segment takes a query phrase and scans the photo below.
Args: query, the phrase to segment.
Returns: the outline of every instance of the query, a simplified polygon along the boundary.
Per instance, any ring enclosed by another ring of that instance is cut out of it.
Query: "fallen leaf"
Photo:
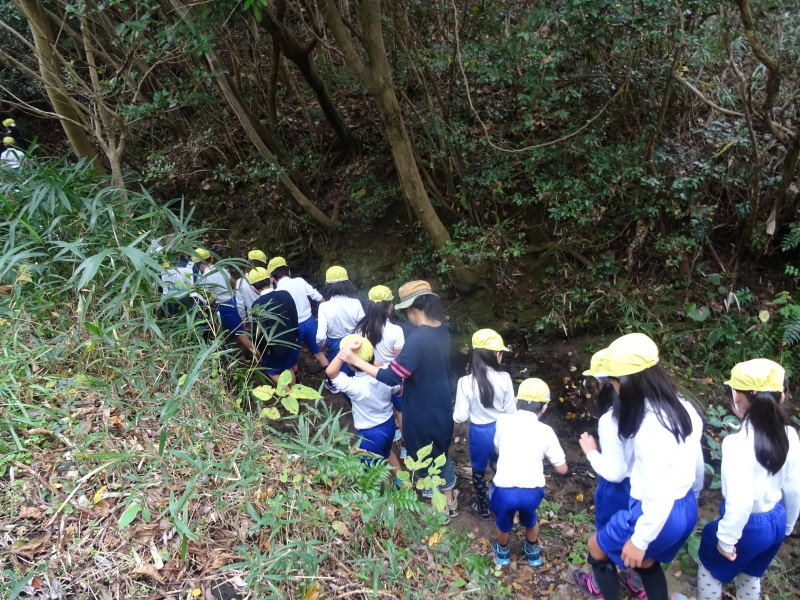
[[[577,502],[581,502],[584,500],[584,496],[583,493],[580,493],[576,495],[575,499]]]
[[[316,600],[319,598],[321,590],[320,581],[315,581],[312,585],[307,588],[301,600]]]
[[[336,520],[331,523],[331,528],[335,531],[340,535],[344,537],[348,537],[348,529],[346,524],[342,521]]]
[[[150,564],[144,564],[134,568],[131,572],[131,574],[136,575],[143,575],[155,580],[162,581],[163,578],[156,568]]]
[[[202,594],[202,590],[200,588],[196,588],[191,591],[191,595],[194,597],[198,597]]]
[[[26,435],[30,436],[39,435],[48,435],[53,433],[53,431],[49,429],[45,428],[32,428],[25,431]]]
[[[438,544],[440,540],[441,536],[438,532],[434,532],[430,537],[428,540],[428,546],[432,547],[438,545]]]
[[[92,503],[96,505],[102,498],[103,494],[107,488],[107,485],[102,485],[96,492],[93,497],[93,499]]]
[[[20,512],[18,516],[19,519],[30,518],[40,520],[44,517],[44,513],[37,507],[23,506],[20,508]]]
[[[45,551],[49,546],[48,541],[51,536],[50,534],[46,534],[41,537],[37,537],[27,542],[17,542],[9,547],[9,551],[13,554],[19,555],[32,560],[35,555]]]

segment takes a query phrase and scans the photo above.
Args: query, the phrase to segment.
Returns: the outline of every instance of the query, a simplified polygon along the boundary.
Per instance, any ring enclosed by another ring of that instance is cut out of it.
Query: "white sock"
[[[721,600],[722,596],[722,583],[713,576],[705,567],[702,563],[699,565],[697,582],[698,592],[698,600]],[[737,598],[737,600],[742,600],[742,598]]]
[[[741,572],[737,577],[736,582],[736,596],[737,600],[758,600],[760,596],[760,591],[761,587],[760,578],[747,575]]]

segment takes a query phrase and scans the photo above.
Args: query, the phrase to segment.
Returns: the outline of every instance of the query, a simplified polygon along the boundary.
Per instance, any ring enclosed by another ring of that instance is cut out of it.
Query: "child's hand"
[[[348,345],[348,349],[349,349],[354,351],[361,347],[362,343],[362,342],[358,340],[354,340]]]
[[[587,455],[592,451],[598,450],[597,444],[593,436],[585,432],[579,437],[579,443],[582,451]]]
[[[629,568],[637,568],[641,566],[644,559],[645,551],[636,547],[630,539],[623,546],[620,556],[623,561],[625,566]]]
[[[344,362],[348,363],[352,362],[355,356],[353,350],[349,347],[345,348],[340,348],[339,353],[338,351],[337,357]]]
[[[721,547],[718,543],[717,548],[718,552],[728,559],[728,560],[732,561],[736,560],[737,556],[735,546],[734,548],[731,552],[727,552],[721,548]]]

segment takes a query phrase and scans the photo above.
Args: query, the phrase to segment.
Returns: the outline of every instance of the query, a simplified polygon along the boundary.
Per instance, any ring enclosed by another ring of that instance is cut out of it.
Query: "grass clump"
[[[83,166],[52,165],[38,166],[0,182],[2,205],[0,275],[6,294],[0,296],[0,471],[3,480],[0,521],[8,549],[0,569],[0,597],[11,599],[43,591],[63,598],[315,598],[323,593],[350,598],[426,598],[434,595],[503,597],[504,592],[492,578],[489,559],[471,552],[466,535],[440,532],[443,518],[419,500],[414,490],[387,485],[388,467],[382,461],[365,468],[351,449],[353,436],[324,402],[301,397],[298,413],[275,421],[262,418],[263,411],[241,412],[241,406],[252,406],[251,388],[264,383],[213,334],[215,322],[192,312],[167,321],[158,316],[163,300],[158,291],[163,261],[196,244],[204,232],[192,227],[189,214],[157,205],[145,191],[124,193],[98,184]]]

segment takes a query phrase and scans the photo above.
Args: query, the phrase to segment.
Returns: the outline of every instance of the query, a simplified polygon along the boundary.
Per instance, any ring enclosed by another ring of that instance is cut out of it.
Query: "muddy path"
[[[529,568],[520,547],[525,530],[517,524],[511,536],[512,563],[497,574],[518,598],[553,598],[557,600],[577,600],[587,598],[572,584],[572,572],[576,569],[590,570],[586,563],[586,540],[594,531],[594,493],[596,478],[578,443],[579,434],[586,431],[596,436],[597,417],[595,400],[584,385],[582,373],[587,367],[592,352],[600,347],[593,338],[577,338],[573,340],[558,340],[542,344],[533,349],[510,352],[502,367],[510,373],[516,387],[526,377],[540,377],[551,388],[551,404],[542,421],[554,428],[567,457],[569,472],[563,476],[553,473],[549,465],[544,465],[547,484],[545,499],[539,509],[541,526],[540,543],[545,564],[537,568]],[[469,507],[473,493],[467,435],[469,423],[456,424],[450,452],[458,477],[459,515],[451,521],[449,528],[465,531],[472,541],[472,546],[477,552],[492,557],[491,542],[496,534],[493,520],[481,520]],[[670,590],[694,598],[696,590],[694,561],[684,552],[666,569]],[[788,538],[779,555],[782,564],[770,568],[782,570],[780,581],[791,589],[798,584],[794,567],[800,560],[800,539]],[[718,490],[709,489],[711,478],[707,476],[706,485],[699,500],[700,521],[697,532],[706,521],[716,518],[721,497]],[[457,378],[464,374],[469,349],[463,339],[453,336],[453,399]],[[302,382],[317,387],[321,381],[322,371],[304,349],[300,361]],[[353,428],[346,402],[339,396],[325,392],[327,400],[344,411],[343,419]],[[772,591],[766,578],[764,593]],[[491,479],[491,468],[486,477]]]

